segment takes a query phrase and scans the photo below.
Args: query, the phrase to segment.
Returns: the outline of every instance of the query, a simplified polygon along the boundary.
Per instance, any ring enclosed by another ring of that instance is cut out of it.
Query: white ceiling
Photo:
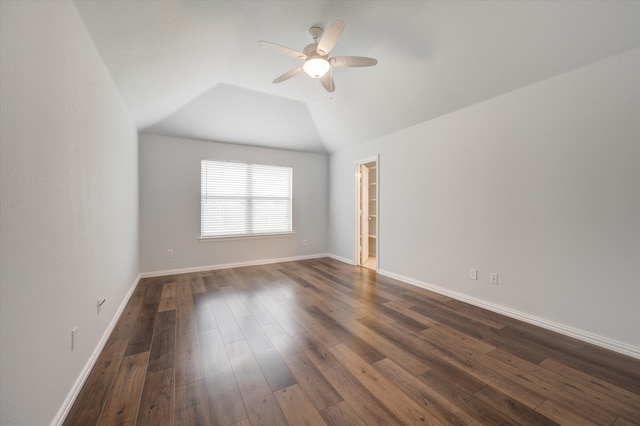
[[[332,152],[413,125],[572,69],[640,46],[640,1],[382,1],[378,0],[330,1],[103,1],[76,0],[76,5],[102,57],[141,131],[158,134],[315,152]],[[273,52],[258,45],[257,40],[266,40],[300,50],[311,41],[306,30],[312,25],[326,26],[338,17],[346,21],[346,29],[330,56],[351,55],[376,57],[380,64],[369,68],[335,68],[336,91],[331,95],[304,73],[274,86],[273,78],[301,64],[301,60]]]

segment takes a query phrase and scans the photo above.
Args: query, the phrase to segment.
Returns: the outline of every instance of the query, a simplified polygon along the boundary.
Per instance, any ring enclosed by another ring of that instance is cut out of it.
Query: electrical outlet
[[[302,245],[306,247],[307,245],[308,247],[308,242],[307,240],[303,240],[302,243]]]
[[[71,331],[71,350],[74,350],[77,344],[77,334],[78,328],[76,325]]]
[[[173,256],[173,250],[171,249],[167,249],[166,255],[168,258],[172,258]]]
[[[478,269],[470,269],[469,272],[469,278],[472,280],[477,280]]]
[[[491,273],[490,276],[490,284],[497,285],[498,285],[498,273]]]

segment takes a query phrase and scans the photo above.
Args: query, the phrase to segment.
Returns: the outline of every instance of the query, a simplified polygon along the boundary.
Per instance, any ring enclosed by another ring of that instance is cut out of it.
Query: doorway
[[[356,244],[355,242],[356,252],[354,257],[356,260],[356,264],[372,270],[377,271],[379,263],[378,213],[379,197],[379,179],[378,156],[356,162]]]

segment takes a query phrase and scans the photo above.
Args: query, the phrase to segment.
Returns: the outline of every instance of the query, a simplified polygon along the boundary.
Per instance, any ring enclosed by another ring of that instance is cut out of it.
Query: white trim
[[[360,180],[360,162],[355,160],[354,165],[355,174],[354,176],[355,180],[354,185],[354,231],[355,229],[354,238],[353,257],[355,266],[360,265],[361,261],[361,240],[360,242],[361,237],[360,208],[359,209],[361,195],[360,194],[361,189]]]
[[[354,161],[354,165],[364,164],[366,163],[373,162],[377,162],[379,155],[377,154],[372,156],[357,160]]]
[[[199,237],[199,242],[204,243],[215,242],[232,240],[257,239],[291,237],[295,236],[295,232],[291,231],[291,232],[272,233],[266,234],[249,234],[235,235],[213,236]]]
[[[286,258],[268,259],[256,260],[240,262],[221,264],[192,267],[167,270],[154,271],[141,273],[141,278],[148,278],[187,273],[204,272],[204,271],[251,266],[256,266],[277,263],[296,261],[314,259],[326,257],[330,257],[330,254],[325,253],[290,257]]]
[[[360,180],[360,166],[369,163],[375,163],[376,171],[376,258],[376,273],[379,269],[380,265],[380,222],[379,218],[380,206],[380,154],[376,155],[354,161],[355,175],[355,204],[354,208],[355,216],[355,234],[354,257],[355,262],[353,264],[357,266],[361,265],[361,255],[360,251],[361,245],[361,221],[359,213],[359,207],[361,195]]]
[[[353,260],[349,259],[329,253],[327,256],[328,257],[341,262],[354,266],[358,266],[357,265]]]
[[[539,317],[479,299],[454,291],[384,270],[379,270],[378,274],[388,277],[456,299],[484,309],[535,325],[576,339],[638,359],[640,359],[640,348],[632,345],[558,323]]]
[[[128,291],[102,336],[73,386],[51,424],[54,425],[62,425],[89,375],[94,366],[97,361],[120,317],[131,297],[141,278],[140,273]]]

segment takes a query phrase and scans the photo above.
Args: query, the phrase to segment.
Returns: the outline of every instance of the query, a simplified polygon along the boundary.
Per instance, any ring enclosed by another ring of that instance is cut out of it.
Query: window
[[[292,167],[286,167],[219,161],[201,160],[201,238],[292,233]]]

